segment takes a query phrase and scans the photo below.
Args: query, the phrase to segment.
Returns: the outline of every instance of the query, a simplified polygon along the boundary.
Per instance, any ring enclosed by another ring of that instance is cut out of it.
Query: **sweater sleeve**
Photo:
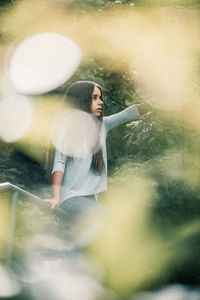
[[[130,122],[136,119],[140,116],[140,114],[138,110],[136,105],[133,105],[118,113],[112,115],[108,117],[104,117],[104,122],[105,128],[107,132],[116,127],[120,125],[125,123]]]
[[[64,173],[65,169],[66,162],[67,156],[60,152],[61,151],[56,150],[54,160],[52,172],[52,174],[58,171]]]

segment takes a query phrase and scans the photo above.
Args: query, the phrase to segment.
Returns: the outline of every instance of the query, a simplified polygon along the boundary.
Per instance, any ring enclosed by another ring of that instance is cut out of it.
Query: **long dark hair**
[[[67,90],[65,94],[62,102],[62,106],[65,104],[69,105],[75,109],[79,109],[88,113],[91,113],[92,96],[95,86],[99,89],[101,93],[101,99],[103,102],[103,94],[102,87],[94,82],[88,81],[77,81],[70,86]],[[104,169],[104,164],[102,150],[101,148],[97,148],[99,149],[94,153],[92,157],[91,168],[96,175],[101,175]],[[51,175],[53,164],[55,153],[55,147],[50,143],[46,158],[47,174],[48,178],[51,179]],[[103,109],[100,117],[97,117],[99,126],[99,131],[101,128],[103,117]],[[67,164],[73,163],[73,157],[67,157]]]

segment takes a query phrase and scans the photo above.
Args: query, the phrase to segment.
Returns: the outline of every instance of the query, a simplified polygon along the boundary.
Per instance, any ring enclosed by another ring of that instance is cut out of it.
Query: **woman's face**
[[[91,111],[92,114],[97,117],[100,117],[102,113],[103,109],[103,101],[101,99],[101,92],[99,88],[95,86],[94,89],[92,96]]]

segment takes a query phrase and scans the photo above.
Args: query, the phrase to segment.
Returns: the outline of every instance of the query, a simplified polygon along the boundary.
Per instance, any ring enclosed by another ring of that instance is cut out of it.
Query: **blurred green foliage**
[[[199,218],[200,208],[199,202],[200,198],[199,194],[200,190],[198,183],[200,178],[200,159],[199,154],[200,138],[198,131],[187,127],[183,120],[175,118],[169,113],[159,111],[148,113],[138,120],[114,129],[109,135],[107,141],[109,176],[110,184],[123,184],[123,179],[133,175],[147,174],[157,182],[157,197],[151,206],[152,222],[155,230],[161,235],[170,238],[182,225],[186,225]],[[105,115],[116,113],[128,106],[143,101],[136,93],[131,76],[128,71],[123,73],[117,72],[106,67],[103,62],[92,57],[84,57],[77,71],[68,82],[53,92],[62,98],[67,87],[76,80],[91,80],[101,85],[105,91],[104,105]],[[15,144],[7,144],[1,141],[0,146],[1,155],[0,160],[0,182],[8,181],[42,196],[42,192],[39,187],[46,184],[44,161],[41,166],[31,158],[18,150]],[[181,282],[189,284],[200,284],[200,264],[199,260],[200,244],[200,237],[198,232],[193,232],[187,239],[187,243],[183,243],[183,248],[187,248],[187,254],[182,260],[175,263],[167,278],[168,282]],[[86,13],[91,9],[109,8],[126,5],[143,5],[147,1],[108,1],[104,0],[86,1],[74,0],[68,4]],[[37,209],[31,210],[28,203],[19,216],[19,236],[27,235],[34,228],[34,233],[37,228],[37,220],[31,218],[31,214],[39,215]],[[28,220],[28,227],[30,231],[26,230],[20,222],[24,218],[24,214]],[[14,5],[16,1],[0,1],[1,9],[5,4]],[[118,179],[113,182],[112,175],[115,174]],[[47,145],[45,144],[43,149],[45,158],[45,152]],[[194,178],[192,178],[193,169],[195,171]],[[158,284],[162,284],[162,280],[158,280]],[[48,224],[49,219],[44,221]]]

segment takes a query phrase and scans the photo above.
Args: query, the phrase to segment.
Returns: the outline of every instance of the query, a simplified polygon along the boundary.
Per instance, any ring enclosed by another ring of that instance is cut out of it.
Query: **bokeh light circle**
[[[101,131],[101,128],[99,128],[100,123],[97,120],[92,114],[76,109],[71,109],[66,109],[57,116],[53,125],[51,137],[51,141],[58,150],[65,155],[72,157],[85,157],[90,154],[94,153],[98,150],[100,146],[99,139]]]
[[[14,51],[10,63],[10,73],[13,84],[19,93],[26,94],[40,94],[52,91],[67,81],[75,71],[79,64],[81,56],[81,52],[78,46],[70,39],[62,35],[55,33],[46,32],[34,35],[27,38],[20,43],[18,45]]]
[[[0,138],[1,138],[6,142],[14,142],[18,140],[23,137],[27,132],[29,129],[32,122],[33,114],[31,105],[29,101],[26,97],[19,95],[15,95],[17,96],[12,96],[4,99],[4,100],[0,102]]]
[[[0,266],[0,283],[1,281],[0,288],[0,298],[5,298],[13,296],[19,294],[21,290],[19,283],[15,280],[13,275],[5,268],[1,265]]]

